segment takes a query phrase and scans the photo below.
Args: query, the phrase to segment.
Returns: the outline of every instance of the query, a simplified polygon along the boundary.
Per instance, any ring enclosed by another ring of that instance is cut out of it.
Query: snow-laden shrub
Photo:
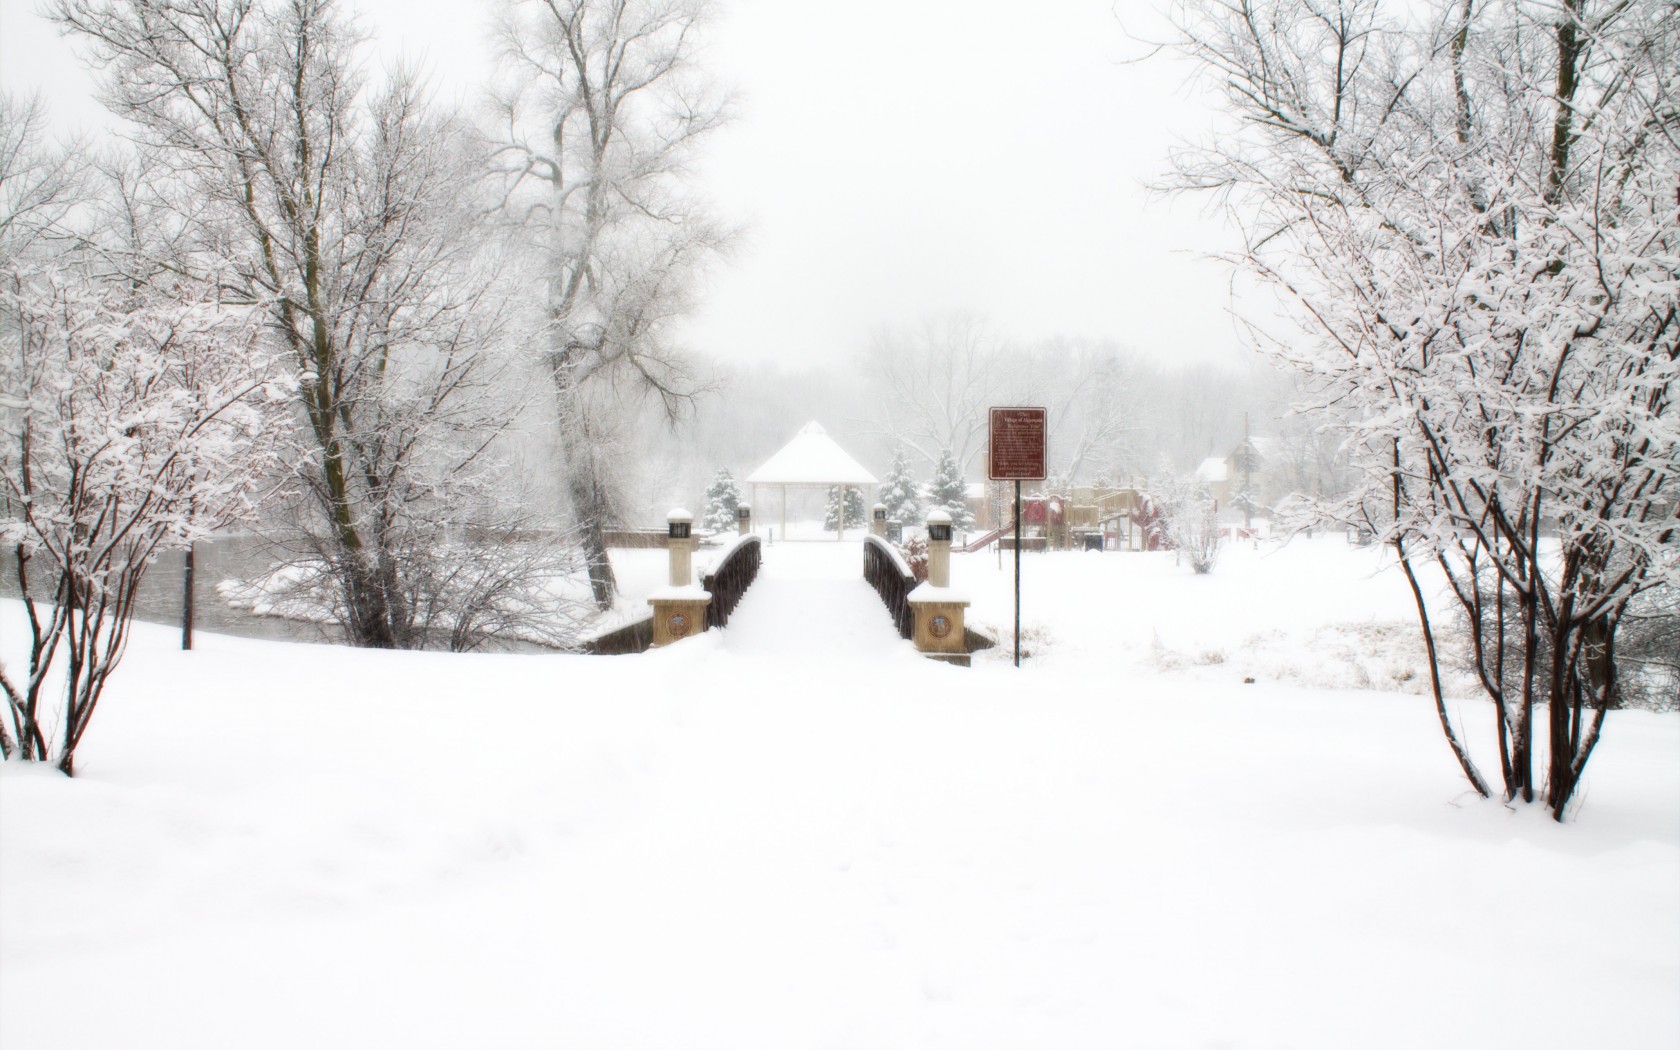
[[[172,297],[138,298],[126,286],[105,284],[67,270],[56,273],[16,274],[0,282],[0,307],[10,338],[0,364],[0,529],[29,625],[29,657],[24,678],[0,669],[11,727],[0,726],[0,748],[25,760],[53,761],[68,775],[108,678],[122,658],[142,578],[160,550],[184,548],[209,532],[253,517],[262,485],[276,471],[293,392],[263,344],[255,311],[225,308],[181,288]],[[53,726],[46,682],[61,675],[62,707]]]
[[[925,582],[928,578],[928,545],[925,536],[918,534],[896,545],[908,564],[917,583]]]

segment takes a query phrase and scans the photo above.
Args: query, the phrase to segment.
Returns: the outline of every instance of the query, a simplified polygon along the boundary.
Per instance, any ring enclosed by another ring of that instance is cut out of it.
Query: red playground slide
[[[957,550],[962,553],[972,553],[983,549],[1000,538],[1005,534],[1013,531],[1015,526],[1013,522],[999,528],[986,533]]]

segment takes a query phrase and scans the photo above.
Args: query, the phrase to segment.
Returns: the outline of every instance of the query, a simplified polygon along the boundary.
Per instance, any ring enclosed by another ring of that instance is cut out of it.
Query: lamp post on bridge
[[[692,534],[693,515],[685,509],[677,508],[668,513],[667,549],[668,553],[668,586],[655,591],[647,601],[653,608],[653,647],[663,646],[706,629],[706,607],[710,604],[711,595],[695,582],[692,557],[698,541]]]
[[[928,578],[907,596],[913,619],[912,640],[918,650],[932,658],[967,666],[970,661],[966,643],[965,613],[970,601],[950,587],[950,553],[953,533],[951,516],[943,510],[934,510],[928,514],[926,521],[928,541]]]

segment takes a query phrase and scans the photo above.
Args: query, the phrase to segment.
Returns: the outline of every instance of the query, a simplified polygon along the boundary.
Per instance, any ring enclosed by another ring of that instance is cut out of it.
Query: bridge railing
[[[907,599],[916,582],[909,566],[898,550],[880,537],[869,535],[864,538],[864,578],[878,593],[887,607],[902,638],[911,639],[913,632],[912,613]]]
[[[711,572],[702,577],[703,588],[713,595],[706,611],[706,625],[708,629],[726,626],[730,615],[756,577],[762,561],[762,543],[757,535],[749,534],[737,538],[720,556]]]

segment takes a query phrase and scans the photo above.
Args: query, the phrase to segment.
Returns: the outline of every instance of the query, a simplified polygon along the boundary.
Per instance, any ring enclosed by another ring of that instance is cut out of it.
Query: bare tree
[[[47,119],[46,109],[38,95],[21,100],[9,92],[0,92],[0,264],[8,267],[33,250],[41,239],[70,233],[62,226],[68,213],[85,198],[86,162],[81,150],[73,144],[55,148],[44,142]]]
[[[970,313],[957,313],[927,319],[911,331],[883,330],[876,335],[863,361],[878,415],[868,423],[870,430],[912,450],[932,468],[948,450],[963,475],[974,468],[985,448],[989,406],[1029,402],[1034,388],[1019,356],[982,316]]]
[[[333,0],[57,0],[50,9],[58,23],[88,43],[103,64],[103,98],[115,113],[135,123],[155,174],[135,188],[175,232],[138,273],[187,272],[217,283],[224,299],[258,305],[300,379],[297,406],[310,447],[295,468],[309,508],[299,519],[314,566],[329,574],[349,641],[376,648],[426,645],[441,541],[492,490],[487,451],[518,411],[496,396],[517,388],[500,376],[504,360],[493,353],[508,317],[485,253],[466,217],[483,211],[466,127],[430,114],[414,77],[398,72],[382,92],[367,93],[352,60],[360,39]]]
[[[696,141],[723,121],[726,106],[691,62],[695,34],[707,7],[699,0],[521,0],[508,5],[501,25],[506,86],[497,99],[500,143],[492,156],[502,187],[501,209],[519,243],[534,249],[532,264],[542,285],[547,366],[555,393],[570,501],[582,532],[595,601],[604,609],[617,589],[602,532],[616,518],[617,480],[605,455],[621,440],[622,398],[654,397],[671,419],[703,385],[692,363],[671,340],[671,322],[688,309],[690,284],[698,268],[724,247],[725,234],[693,193],[686,166]]]
[[[1067,484],[1098,474],[1138,476],[1150,472],[1164,456],[1185,467],[1211,452],[1219,440],[1237,440],[1245,407],[1257,389],[1252,376],[1200,366],[1164,372],[1146,365],[1136,355],[1114,343],[1056,337],[1023,344],[1005,339],[979,314],[960,313],[925,319],[916,329],[879,331],[861,362],[872,416],[864,422],[867,432],[917,453],[931,466],[948,447],[965,473],[975,472],[985,449],[990,406],[1031,405],[1047,407],[1052,472]]]
[[[1015,368],[1016,373],[1030,377],[1035,392],[1026,394],[1048,408],[1049,440],[1055,473],[1073,483],[1099,472],[1139,475],[1143,464],[1158,456],[1160,438],[1168,412],[1161,397],[1165,384],[1161,376],[1132,353],[1111,343],[1053,338],[1033,348]]]
[[[1297,374],[1287,373],[1283,377],[1286,383],[1268,395],[1270,414],[1275,420],[1268,435],[1269,445],[1264,464],[1266,484],[1272,498],[1339,499],[1349,487],[1347,459],[1343,445],[1343,429],[1329,420],[1324,411],[1305,411],[1292,407],[1308,399],[1308,390]]]
[[[1619,689],[1614,638],[1630,600],[1676,578],[1676,465],[1680,458],[1674,395],[1680,375],[1680,294],[1671,265],[1680,246],[1672,172],[1680,168],[1680,23],[1667,3],[1442,0],[1402,20],[1373,0],[1191,0],[1179,6],[1180,47],[1219,80],[1243,127],[1214,146],[1177,157],[1178,186],[1221,193],[1247,232],[1247,248],[1234,260],[1296,301],[1307,334],[1269,349],[1305,375],[1319,404],[1342,412],[1356,483],[1348,500],[1320,506],[1329,518],[1361,521],[1392,545],[1411,582],[1432,664],[1440,625],[1415,570],[1426,562],[1445,572],[1453,600],[1466,611],[1483,686],[1496,705],[1500,765],[1507,798],[1535,798],[1535,706],[1546,683],[1545,803],[1561,821]],[[1474,787],[1489,790],[1442,704],[1438,671],[1432,681],[1445,736]],[[1507,637],[1505,609],[1515,607],[1518,638]]]

